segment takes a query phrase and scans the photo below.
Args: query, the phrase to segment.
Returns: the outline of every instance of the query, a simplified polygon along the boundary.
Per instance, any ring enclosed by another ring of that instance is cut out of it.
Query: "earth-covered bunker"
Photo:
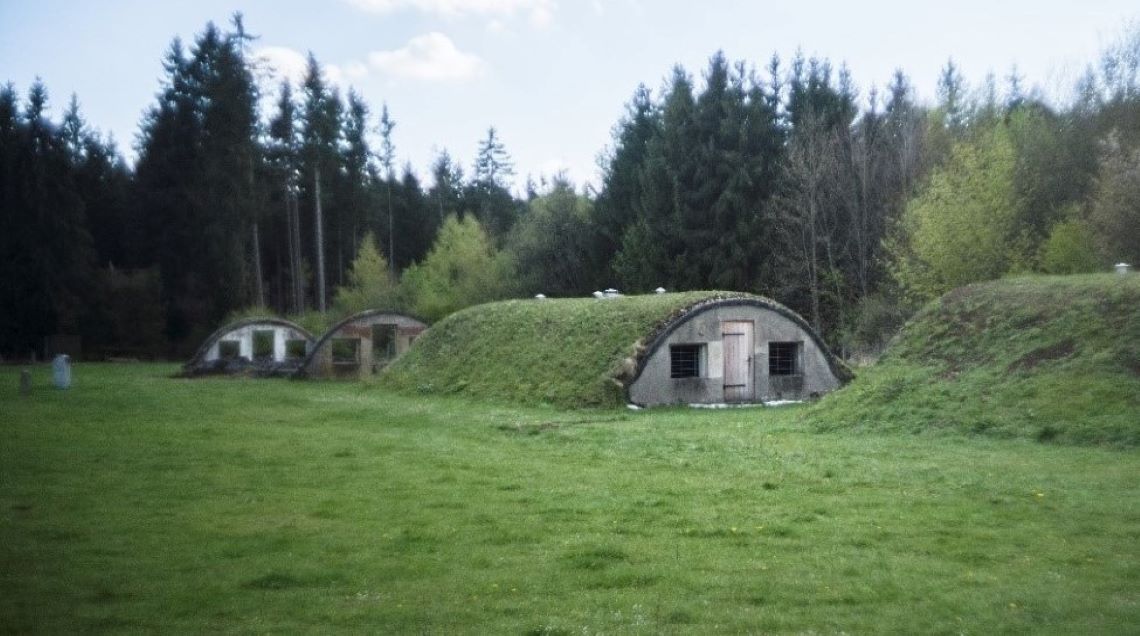
[[[839,388],[849,377],[849,373],[803,319],[786,307],[762,297],[742,297],[715,300],[694,305],[661,328],[638,359],[636,370],[627,387],[630,403],[645,405],[684,403],[748,403],[803,399],[818,396]]]
[[[425,392],[458,393],[523,402],[547,402],[567,406],[614,406],[629,402],[642,405],[689,403],[756,402],[805,398],[835,389],[849,378],[849,374],[802,318],[772,300],[748,294],[706,291],[592,298],[510,300],[468,308],[439,321],[409,353],[387,369],[382,381],[394,387]]]
[[[406,352],[414,340],[428,328],[427,324],[418,318],[406,314],[384,310],[367,310],[344,319],[328,330],[316,343],[298,371],[299,376],[315,378],[359,378],[373,375]]]
[[[288,375],[297,370],[313,346],[315,339],[307,330],[289,321],[271,317],[250,317],[230,323],[217,330],[206,339],[192,358],[183,366],[183,373],[188,376],[218,374]]]

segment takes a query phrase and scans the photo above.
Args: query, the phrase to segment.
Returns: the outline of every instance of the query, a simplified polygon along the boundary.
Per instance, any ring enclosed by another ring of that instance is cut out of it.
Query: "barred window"
[[[796,375],[800,374],[799,363],[799,352],[800,342],[769,342],[769,376],[783,376]]]
[[[701,377],[701,356],[703,345],[698,344],[670,345],[670,378]]]

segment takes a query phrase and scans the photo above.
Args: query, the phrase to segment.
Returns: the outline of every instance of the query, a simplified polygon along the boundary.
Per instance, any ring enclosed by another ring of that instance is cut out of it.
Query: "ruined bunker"
[[[189,376],[216,374],[246,374],[263,376],[290,375],[299,368],[313,346],[315,339],[308,331],[298,325],[282,319],[269,317],[252,317],[230,323],[217,330],[206,339],[191,360],[184,365],[183,374]]]
[[[418,318],[406,314],[383,310],[368,310],[346,318],[329,329],[316,343],[298,371],[299,377],[354,379],[373,375],[406,352],[416,338],[428,328],[427,324]]]

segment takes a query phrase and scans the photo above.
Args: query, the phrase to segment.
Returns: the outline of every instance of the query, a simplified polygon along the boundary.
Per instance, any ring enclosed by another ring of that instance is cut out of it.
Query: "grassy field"
[[[561,411],[394,394],[373,385],[272,380],[170,380],[175,367],[78,365],[71,391],[47,389],[47,369],[38,369],[33,396],[18,398],[16,368],[0,371],[0,632],[282,632],[578,634],[587,633],[1137,633],[1140,625],[1140,458],[1135,451],[966,436],[849,431],[813,432],[803,409]]]

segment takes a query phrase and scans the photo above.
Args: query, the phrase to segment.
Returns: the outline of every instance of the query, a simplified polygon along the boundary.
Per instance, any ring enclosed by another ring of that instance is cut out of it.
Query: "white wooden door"
[[[753,354],[753,323],[749,321],[724,321],[722,325],[724,371],[724,394],[726,402],[750,402],[754,400],[754,392],[752,366]]]

